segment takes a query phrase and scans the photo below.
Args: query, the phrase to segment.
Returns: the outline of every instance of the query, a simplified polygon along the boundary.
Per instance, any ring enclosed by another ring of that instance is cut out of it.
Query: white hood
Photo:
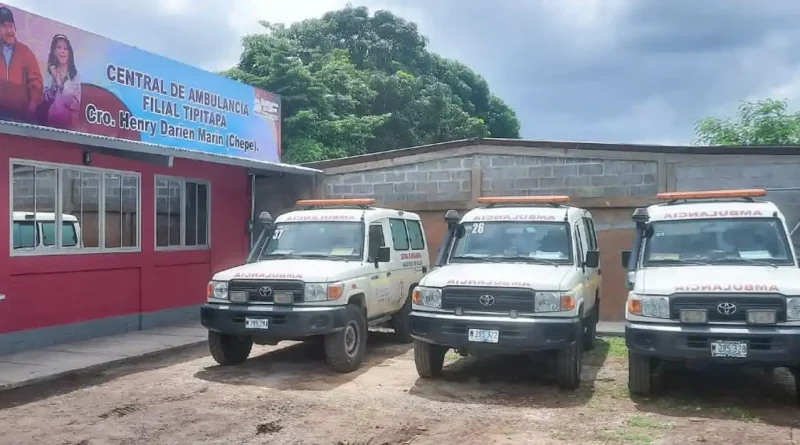
[[[449,264],[434,270],[423,278],[420,282],[420,286],[441,287],[452,285],[498,287],[523,287],[547,291],[566,290],[561,287],[569,285],[568,275],[575,272],[574,268],[567,266],[559,266],[531,264],[520,264],[470,263],[468,264]]]
[[[677,292],[696,293],[778,293],[786,295],[800,295],[800,269],[792,267],[744,266],[686,266],[651,268],[637,270],[633,292],[642,295],[669,295]]]
[[[214,275],[214,280],[227,281],[234,279],[256,279],[299,280],[310,282],[325,282],[336,281],[348,278],[364,266],[360,261],[337,261],[310,259],[285,259],[281,260],[268,260],[247,264],[222,271]]]

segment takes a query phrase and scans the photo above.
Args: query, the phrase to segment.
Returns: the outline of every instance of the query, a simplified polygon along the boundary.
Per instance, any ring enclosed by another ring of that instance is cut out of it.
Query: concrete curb
[[[607,337],[617,337],[624,338],[625,335],[624,332],[612,331],[606,330],[604,331],[598,330],[597,333],[598,336]]]
[[[113,360],[84,367],[55,372],[55,373],[18,382],[4,384],[0,383],[0,393],[37,385],[58,381],[67,378],[81,376],[107,370],[117,366],[137,363],[145,359],[158,358],[169,353],[182,352],[207,343],[207,339],[203,339],[175,346],[171,346],[142,354]]]

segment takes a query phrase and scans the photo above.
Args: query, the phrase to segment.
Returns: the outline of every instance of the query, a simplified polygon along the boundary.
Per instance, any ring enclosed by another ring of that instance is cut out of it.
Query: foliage
[[[700,120],[696,125],[696,138],[695,143],[706,145],[754,145],[763,146],[800,145],[800,112],[790,112],[786,101],[767,99],[762,101],[741,103],[738,109],[738,115],[736,119],[711,117]]]
[[[243,38],[244,49],[237,67],[225,72],[227,76],[282,96],[283,117],[282,142],[284,162],[300,163],[388,150],[457,139],[484,137],[519,138],[520,125],[514,112],[490,91],[486,80],[464,65],[428,52],[426,38],[418,33],[417,26],[387,11],[376,11],[371,17],[367,8],[347,6],[343,9],[327,13],[322,18],[305,20],[288,26],[262,22],[266,32]]]

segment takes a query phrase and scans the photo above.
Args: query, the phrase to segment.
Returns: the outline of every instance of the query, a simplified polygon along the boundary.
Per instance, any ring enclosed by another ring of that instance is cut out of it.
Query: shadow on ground
[[[604,339],[597,339],[595,349],[584,354],[581,386],[575,391],[562,390],[558,388],[554,357],[544,355],[535,357],[525,356],[501,356],[482,358],[464,357],[445,365],[442,377],[438,379],[418,379],[410,390],[409,394],[430,400],[443,402],[497,405],[516,407],[566,407],[584,405],[593,395],[598,372],[605,362],[612,345]]]
[[[705,419],[727,419],[754,422],[758,421],[776,426],[800,428],[800,411],[795,394],[795,384],[792,375],[785,369],[778,369],[773,372],[763,372],[759,369],[743,369],[738,367],[718,366],[702,370],[672,369],[664,370],[657,379],[656,392],[648,397],[632,397],[638,410],[672,416]]]
[[[95,368],[89,371],[77,371],[54,380],[5,391],[0,391],[0,410],[16,407],[48,398],[70,393],[88,387],[101,385],[128,375],[159,369],[186,362],[208,356],[208,344],[202,343],[178,349],[174,349],[128,360],[123,364],[113,364],[103,368]]]
[[[333,389],[351,381],[374,367],[382,365],[385,361],[407,353],[411,348],[411,344],[397,344],[393,332],[370,331],[365,358],[361,367],[353,372],[343,374],[330,370],[325,362],[322,346],[311,342],[298,344],[276,350],[251,358],[241,365],[229,367],[211,366],[196,373],[195,378],[217,383],[266,387],[279,390],[323,391]]]

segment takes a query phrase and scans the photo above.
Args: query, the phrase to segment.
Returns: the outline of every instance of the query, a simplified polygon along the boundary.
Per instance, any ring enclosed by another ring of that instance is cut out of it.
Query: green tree
[[[756,145],[763,146],[800,145],[800,112],[790,112],[786,101],[770,99],[753,102],[742,102],[738,108],[738,116],[734,119],[709,117],[696,122],[696,135],[695,144],[706,145]]]
[[[300,163],[388,150],[457,139],[484,137],[520,138],[520,124],[514,112],[500,99],[492,94],[485,79],[463,64],[427,51],[427,38],[419,34],[416,25],[381,9],[370,16],[367,8],[348,7],[327,13],[322,18],[305,20],[288,26],[262,22],[266,32],[245,37],[239,65],[223,73],[230,77],[282,96],[283,117],[282,140],[284,162]]]

